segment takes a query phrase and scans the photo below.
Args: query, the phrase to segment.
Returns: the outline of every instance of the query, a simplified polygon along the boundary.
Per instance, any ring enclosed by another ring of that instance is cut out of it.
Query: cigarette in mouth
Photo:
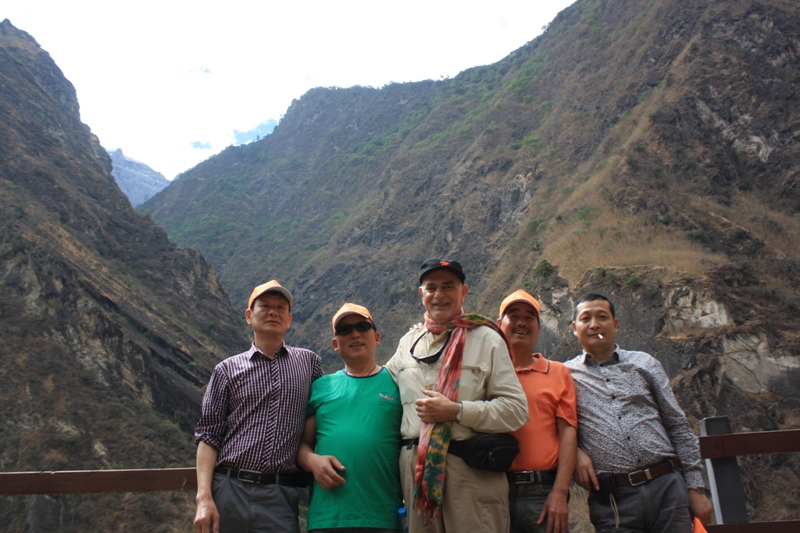
[[[602,334],[599,334],[597,335],[599,339],[603,339],[604,338]]]

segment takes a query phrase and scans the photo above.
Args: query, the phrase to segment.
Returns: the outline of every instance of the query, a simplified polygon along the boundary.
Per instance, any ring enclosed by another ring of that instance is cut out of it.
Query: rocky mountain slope
[[[194,464],[194,445],[190,434],[198,415],[203,390],[215,362],[247,345],[246,327],[218,283],[215,271],[196,250],[177,248],[149,218],[136,212],[112,179],[110,159],[88,127],[81,123],[75,90],[44,50],[30,36],[4,21],[0,24],[0,293],[0,471],[183,467]],[[184,531],[193,513],[193,494],[172,493],[160,495],[148,494],[0,497],[0,531]]]
[[[112,164],[112,174],[118,186],[129,199],[134,207],[138,206],[169,185],[169,181],[160,173],[143,163],[127,158],[120,148],[109,153]]]
[[[294,102],[270,137],[243,147],[230,148],[186,173],[142,206],[178,243],[198,248],[216,265],[235,305],[255,283],[277,276],[295,293],[293,340],[330,355],[329,317],[344,300],[369,305],[385,335],[380,357],[388,358],[398,337],[422,315],[415,287],[418,264],[429,256],[455,257],[466,265],[472,290],[466,306],[492,316],[504,294],[523,285],[545,303],[542,351],[559,360],[578,352],[567,328],[575,295],[590,288],[604,291],[619,301],[623,319],[621,345],[652,351],[664,364],[687,411],[695,422],[704,416],[729,415],[737,431],[797,427],[799,414],[800,194],[798,187],[800,54],[800,5],[786,0],[581,0],[559,14],[544,34],[496,64],[470,69],[447,81],[389,85],[382,88],[314,89]],[[797,458],[743,458],[755,518],[799,517],[800,510],[793,498],[800,474]]]

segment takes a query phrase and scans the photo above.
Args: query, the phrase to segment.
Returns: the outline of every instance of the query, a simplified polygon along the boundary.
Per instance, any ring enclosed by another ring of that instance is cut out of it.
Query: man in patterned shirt
[[[292,294],[274,280],[254,288],[244,315],[254,334],[254,341],[248,351],[222,361],[214,369],[203,400],[202,414],[195,431],[197,447],[197,509],[194,524],[197,533],[284,531],[298,533],[299,487],[308,485],[310,478],[298,469],[295,460],[304,425],[311,383],[322,374],[320,357],[311,351],[284,345],[284,336],[291,324]]]
[[[572,328],[583,348],[583,353],[566,363],[575,381],[578,412],[578,459],[575,480],[589,492],[590,519],[598,532],[691,533],[693,516],[706,525],[713,508],[705,493],[698,442],[669,385],[669,381],[660,363],[650,355],[642,352],[622,350],[614,342],[619,322],[612,303],[601,294],[589,294],[580,298],[576,305]]]

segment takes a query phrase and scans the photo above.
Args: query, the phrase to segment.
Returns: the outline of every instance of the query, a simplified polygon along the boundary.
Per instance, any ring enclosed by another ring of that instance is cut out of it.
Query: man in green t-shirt
[[[375,353],[380,341],[380,335],[368,310],[363,306],[347,303],[333,316],[333,346],[344,362],[344,369],[321,377],[313,382],[308,407],[309,414],[297,458],[298,465],[314,474],[315,481],[312,487],[308,515],[308,531],[322,533],[329,531],[382,533],[395,532],[398,528],[398,509],[403,506],[398,464],[400,449],[400,428],[402,409],[398,388],[387,371],[375,361]]]

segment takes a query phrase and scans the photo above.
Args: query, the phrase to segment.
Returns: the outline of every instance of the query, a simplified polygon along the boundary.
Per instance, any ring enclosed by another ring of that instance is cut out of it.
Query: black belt
[[[242,470],[226,466],[217,466],[214,471],[226,475],[230,474],[230,477],[248,483],[256,483],[264,485],[275,484],[296,487],[305,487],[309,486],[312,478],[312,474],[303,472],[295,473],[263,473],[255,471]]]
[[[554,484],[556,477],[557,469],[549,469],[551,470],[529,471],[519,471],[507,472],[507,476],[510,483],[519,484],[537,484],[550,485]]]
[[[461,451],[465,441],[455,440],[450,440],[448,447],[448,452],[461,457],[462,455]],[[411,438],[407,439],[401,439],[401,447],[406,447],[410,448],[419,445],[419,438]]]
[[[614,474],[614,479],[617,486],[636,486],[641,485],[655,478],[679,469],[681,465],[680,459],[673,458],[648,468],[628,473]]]
[[[460,440],[451,440],[447,448],[448,453],[452,453],[453,455],[457,455],[461,457],[460,451],[464,441]],[[413,446],[419,446],[419,437],[413,439],[404,439],[400,441],[400,447],[402,448],[406,446],[410,448]]]

